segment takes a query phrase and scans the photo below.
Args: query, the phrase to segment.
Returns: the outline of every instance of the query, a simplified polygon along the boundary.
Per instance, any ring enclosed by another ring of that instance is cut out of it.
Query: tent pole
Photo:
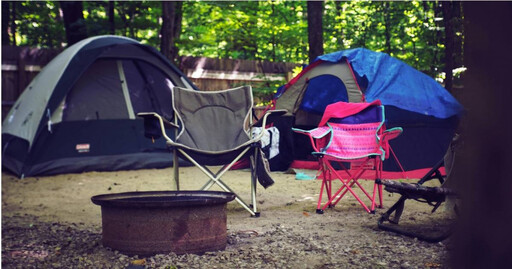
[[[177,190],[175,191],[179,191],[180,190],[179,185],[179,164],[178,160],[177,151],[176,149],[173,149],[173,165],[174,175],[174,179],[171,184],[172,184],[171,188]]]
[[[129,91],[125,75],[122,63],[122,61],[118,60],[117,63],[118,70],[120,78],[120,81],[126,106],[127,107],[127,111],[130,119],[135,119],[135,115],[130,97],[129,92]]]

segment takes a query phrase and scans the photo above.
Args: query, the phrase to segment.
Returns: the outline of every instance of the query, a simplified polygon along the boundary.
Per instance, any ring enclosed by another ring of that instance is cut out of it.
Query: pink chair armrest
[[[403,131],[404,130],[400,127],[394,127],[396,128],[389,129],[383,132],[383,133],[380,137],[381,141],[384,143],[386,143],[390,140],[397,138]]]
[[[385,152],[385,157],[386,159],[389,155],[389,151],[390,147],[388,142],[393,139],[397,138],[403,131],[404,130],[400,127],[396,127],[394,128],[388,129],[381,134],[383,135],[380,135],[380,142],[381,146]]]
[[[293,131],[300,134],[307,135],[310,139],[311,144],[315,152],[319,152],[318,143],[318,139],[322,138],[329,134],[331,130],[330,127],[326,126],[322,126],[311,130],[305,130],[294,128],[292,128]]]

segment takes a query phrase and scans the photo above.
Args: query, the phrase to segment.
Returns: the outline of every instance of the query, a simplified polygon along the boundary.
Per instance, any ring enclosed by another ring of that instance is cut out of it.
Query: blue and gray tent
[[[435,80],[403,62],[384,53],[375,52],[367,49],[357,48],[319,56],[298,75],[278,90],[273,101],[276,109],[286,109],[295,116],[295,125],[303,129],[317,126],[327,105],[338,101],[351,102],[370,102],[379,99],[385,107],[387,128],[401,127],[405,130],[402,135],[391,142],[391,146],[406,172],[418,171],[418,173],[408,173],[412,177],[419,175],[436,164],[444,155],[457,127],[463,108],[455,98]],[[389,172],[400,171],[399,165],[390,158],[384,164],[384,170]],[[301,151],[301,147],[295,147],[295,159],[305,159],[309,153],[307,149]]]
[[[144,138],[144,128],[142,119],[136,118],[136,113],[144,111],[155,111],[172,120],[173,114],[171,106],[171,86],[178,86],[196,89],[194,85],[174,66],[154,48],[125,37],[111,36],[99,36],[86,39],[66,49],[50,62],[33,80],[18,99],[6,117],[2,125],[2,167],[19,176],[28,176],[90,171],[111,171],[125,169],[158,168],[172,165],[172,155],[167,150],[163,139],[153,142]]]

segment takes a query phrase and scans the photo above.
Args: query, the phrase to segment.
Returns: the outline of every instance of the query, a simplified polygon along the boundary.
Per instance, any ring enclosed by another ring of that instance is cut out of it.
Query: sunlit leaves
[[[393,1],[387,2],[373,1],[326,1],[324,19],[324,39],[326,52],[332,52],[344,49],[359,47],[364,47],[376,51],[387,52],[394,56],[423,71],[433,74],[433,67],[442,65],[442,37],[444,33],[441,24],[435,13],[436,2],[408,1]]]
[[[266,0],[268,1],[184,1],[182,9],[183,16],[181,32],[176,42],[180,55],[185,55],[284,62],[306,63],[308,59],[307,10],[305,1]],[[442,69],[444,28],[438,1],[341,1],[325,0],[323,17],[324,51],[328,53],[344,49],[363,47],[376,51],[387,52],[417,68],[432,75]],[[161,1],[83,1],[84,16],[89,36],[114,33],[114,34],[132,37],[142,42],[156,47],[160,46],[159,34],[161,25]],[[65,45],[65,36],[59,2],[51,1],[26,1],[16,3],[18,44],[31,46],[60,47]],[[454,23],[456,36],[463,36],[462,22]],[[110,21],[109,10],[113,4],[114,18]]]
[[[184,17],[181,37],[178,43],[180,54],[202,56],[245,59],[263,59],[275,61],[282,61],[303,62],[307,53],[307,24],[303,18],[304,2],[274,1],[251,1],[247,2],[184,2]],[[297,50],[297,46],[302,48]]]
[[[14,2],[11,4],[15,5],[16,15],[16,25],[18,34],[16,38],[18,44],[36,47],[61,47],[65,42],[65,34],[62,22],[62,17],[59,11],[59,6],[58,2],[48,1],[26,1],[24,2]]]

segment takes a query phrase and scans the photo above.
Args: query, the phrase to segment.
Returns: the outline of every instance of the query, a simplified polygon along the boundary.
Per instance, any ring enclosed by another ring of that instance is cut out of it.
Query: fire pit
[[[129,255],[136,255],[147,256],[172,252],[178,254],[191,253],[200,254],[205,252],[225,249],[227,241],[226,212],[226,203],[236,198],[234,193],[209,191],[152,191],[148,192],[132,192],[98,195],[91,198],[93,203],[101,206],[102,222],[102,239],[103,245]]]

